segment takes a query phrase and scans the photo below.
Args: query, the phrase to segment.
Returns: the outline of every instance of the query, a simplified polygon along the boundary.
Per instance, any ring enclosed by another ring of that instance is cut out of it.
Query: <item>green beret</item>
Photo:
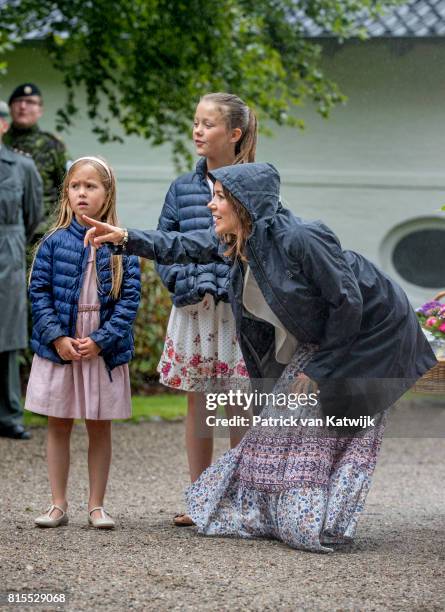
[[[41,92],[37,85],[30,83],[25,83],[16,87],[10,96],[8,101],[9,105],[16,99],[18,98],[36,95],[41,96]]]

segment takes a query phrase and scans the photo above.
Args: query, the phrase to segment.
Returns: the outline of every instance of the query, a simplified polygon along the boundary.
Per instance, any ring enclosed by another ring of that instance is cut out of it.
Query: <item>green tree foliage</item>
[[[362,36],[363,32],[356,26],[357,18],[364,11],[373,17],[382,7],[382,3],[371,0],[96,0],[0,0],[2,31],[0,50],[9,41],[18,42],[33,33],[45,33],[47,47],[55,67],[62,72],[67,91],[66,105],[59,112],[59,128],[69,126],[77,112],[76,97],[82,89],[86,90],[88,111],[95,132],[101,141],[120,139],[110,128],[110,117],[117,118],[126,134],[137,134],[149,140],[152,144],[171,143],[176,161],[191,159],[185,144],[196,102],[201,94],[211,91],[234,91],[255,108],[261,119],[272,120],[281,125],[304,127],[294,108],[312,100],[322,116],[327,116],[332,107],[344,100],[336,85],[327,78],[320,69],[321,47],[302,35],[302,17],[308,17],[340,39],[350,36]],[[396,4],[398,0],[386,0],[385,6]]]
[[[133,393],[145,394],[153,380],[158,380],[157,367],[164,345],[166,329],[171,308],[171,303],[169,294],[162,284],[158,275],[155,270],[153,262],[141,258],[141,285],[142,289],[140,305],[134,327],[135,354],[130,366],[131,382]]]

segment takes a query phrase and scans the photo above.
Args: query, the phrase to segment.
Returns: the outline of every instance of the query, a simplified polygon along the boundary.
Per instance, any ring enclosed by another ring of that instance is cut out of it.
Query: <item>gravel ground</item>
[[[63,610],[194,610],[445,610],[445,582],[444,509],[445,455],[443,438],[385,438],[367,505],[360,523],[355,543],[331,555],[315,554],[293,550],[276,541],[201,537],[192,529],[171,526],[172,515],[183,508],[182,491],[188,480],[183,443],[183,423],[116,424],[114,431],[114,458],[106,506],[119,522],[119,528],[112,532],[100,532],[87,527],[86,436],[83,425],[75,426],[72,442],[73,459],[70,481],[70,524],[65,528],[42,530],[34,527],[32,519],[48,505],[45,459],[45,428],[34,428],[31,442],[19,442],[0,439],[1,464],[0,539],[0,590],[68,592],[69,600]],[[228,440],[217,439],[218,453],[225,449]],[[48,609],[20,605],[15,610]],[[433,417],[439,415],[437,405],[431,408]]]

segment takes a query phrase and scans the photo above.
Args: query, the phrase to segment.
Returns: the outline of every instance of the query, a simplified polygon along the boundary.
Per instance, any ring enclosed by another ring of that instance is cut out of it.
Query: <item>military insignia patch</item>
[[[32,93],[32,88],[28,85],[24,87],[24,94],[28,95]]]

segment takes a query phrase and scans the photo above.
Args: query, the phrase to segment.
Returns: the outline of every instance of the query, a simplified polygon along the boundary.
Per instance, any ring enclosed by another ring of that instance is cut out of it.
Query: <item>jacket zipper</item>
[[[111,371],[111,370],[108,363],[104,357],[103,357],[106,369],[107,372],[111,383],[112,382],[113,382]],[[99,278],[100,269],[98,269],[98,263],[97,250],[94,262],[95,266],[96,274],[96,278]],[[102,290],[98,292],[99,302],[101,307],[103,304],[103,295]],[[102,324],[102,308],[100,308],[99,317],[100,323],[100,327]]]
[[[83,266],[83,262],[88,251],[89,250],[85,249],[81,256],[79,264],[77,270],[77,276],[75,288],[74,301],[71,308],[71,324],[70,331],[71,337],[74,337],[76,329],[76,323],[78,306],[78,302],[80,295],[79,288],[84,275]]]

